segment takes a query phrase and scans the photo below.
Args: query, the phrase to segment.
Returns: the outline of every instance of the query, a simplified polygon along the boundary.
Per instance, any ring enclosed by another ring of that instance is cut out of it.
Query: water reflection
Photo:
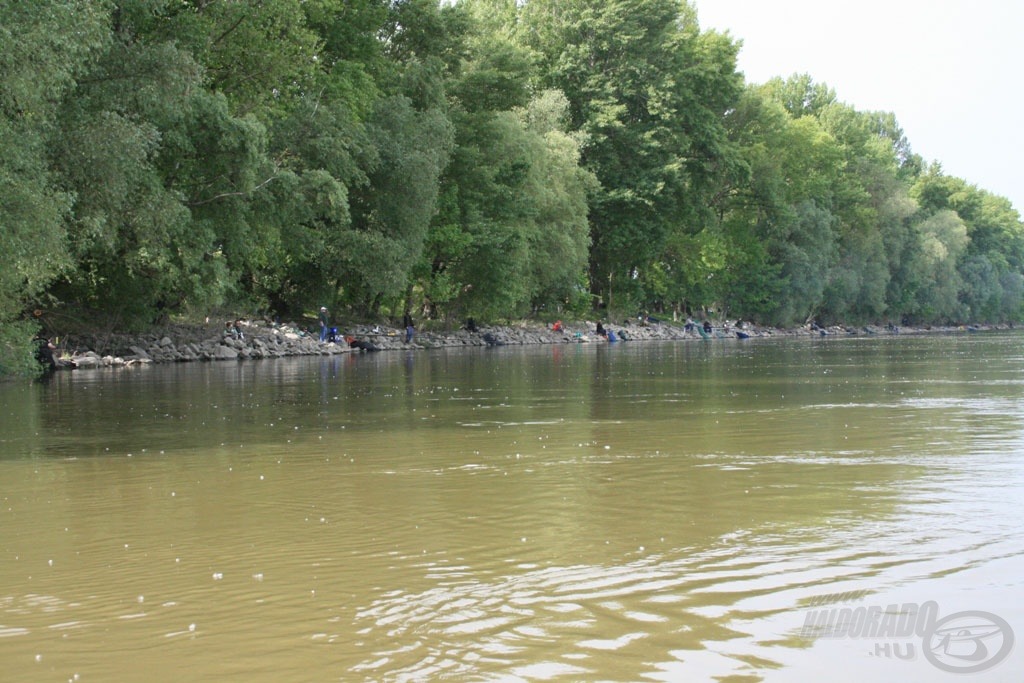
[[[184,666],[200,679],[293,680],[691,680],[839,680],[859,680],[884,663],[866,659],[867,643],[819,643],[802,634],[806,610],[823,596],[856,591],[868,600],[908,591],[1013,616],[1006,594],[1019,594],[1022,546],[1013,515],[1021,496],[1021,358],[1013,335],[992,337],[521,348],[149,368],[131,372],[58,375],[48,386],[0,387],[4,490],[0,515],[0,654],[16,681],[57,678],[176,680]],[[882,671],[911,680],[933,680],[936,670],[922,660]],[[829,669],[839,647],[845,667]],[[999,572],[979,585],[967,577]]]

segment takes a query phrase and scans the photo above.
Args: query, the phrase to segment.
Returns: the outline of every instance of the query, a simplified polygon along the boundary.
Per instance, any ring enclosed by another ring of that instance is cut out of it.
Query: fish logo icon
[[[924,655],[936,668],[953,673],[976,673],[996,665],[1008,656],[1014,646],[1014,635],[1011,627],[1004,619],[988,612],[972,610],[954,613],[935,621],[924,635]]]

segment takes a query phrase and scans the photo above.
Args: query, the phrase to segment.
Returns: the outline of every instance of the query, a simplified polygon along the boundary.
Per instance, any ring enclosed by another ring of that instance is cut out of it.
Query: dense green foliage
[[[805,75],[748,85],[736,70],[737,41],[702,29],[686,0],[460,0],[295,0],[214,2],[209,0],[0,0],[0,250],[0,372],[24,368],[35,316],[54,331],[77,320],[116,329],[140,329],[173,315],[204,315],[221,309],[297,317],[324,303],[343,316],[507,317],[542,313],[703,312],[787,326],[808,321],[993,322],[1019,319],[1024,295],[1024,229],[1010,202],[942,172],[913,154],[893,114],[857,111]]]

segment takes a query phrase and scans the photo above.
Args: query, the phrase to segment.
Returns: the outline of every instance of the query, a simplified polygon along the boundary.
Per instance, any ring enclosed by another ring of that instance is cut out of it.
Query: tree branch
[[[205,205],[224,198],[249,195],[259,190],[263,187],[267,185],[276,178],[276,174],[271,176],[251,189],[246,191],[228,192],[219,194],[204,200],[189,202],[188,206],[193,207]]]

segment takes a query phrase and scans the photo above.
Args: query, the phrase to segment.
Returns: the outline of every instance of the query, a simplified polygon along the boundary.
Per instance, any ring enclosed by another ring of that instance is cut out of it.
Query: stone
[[[138,346],[130,346],[129,349],[137,358],[142,359],[151,359],[151,355],[144,349]]]
[[[236,360],[239,356],[239,351],[233,348],[226,346],[220,345],[216,347],[213,353],[213,358],[217,360]]]

